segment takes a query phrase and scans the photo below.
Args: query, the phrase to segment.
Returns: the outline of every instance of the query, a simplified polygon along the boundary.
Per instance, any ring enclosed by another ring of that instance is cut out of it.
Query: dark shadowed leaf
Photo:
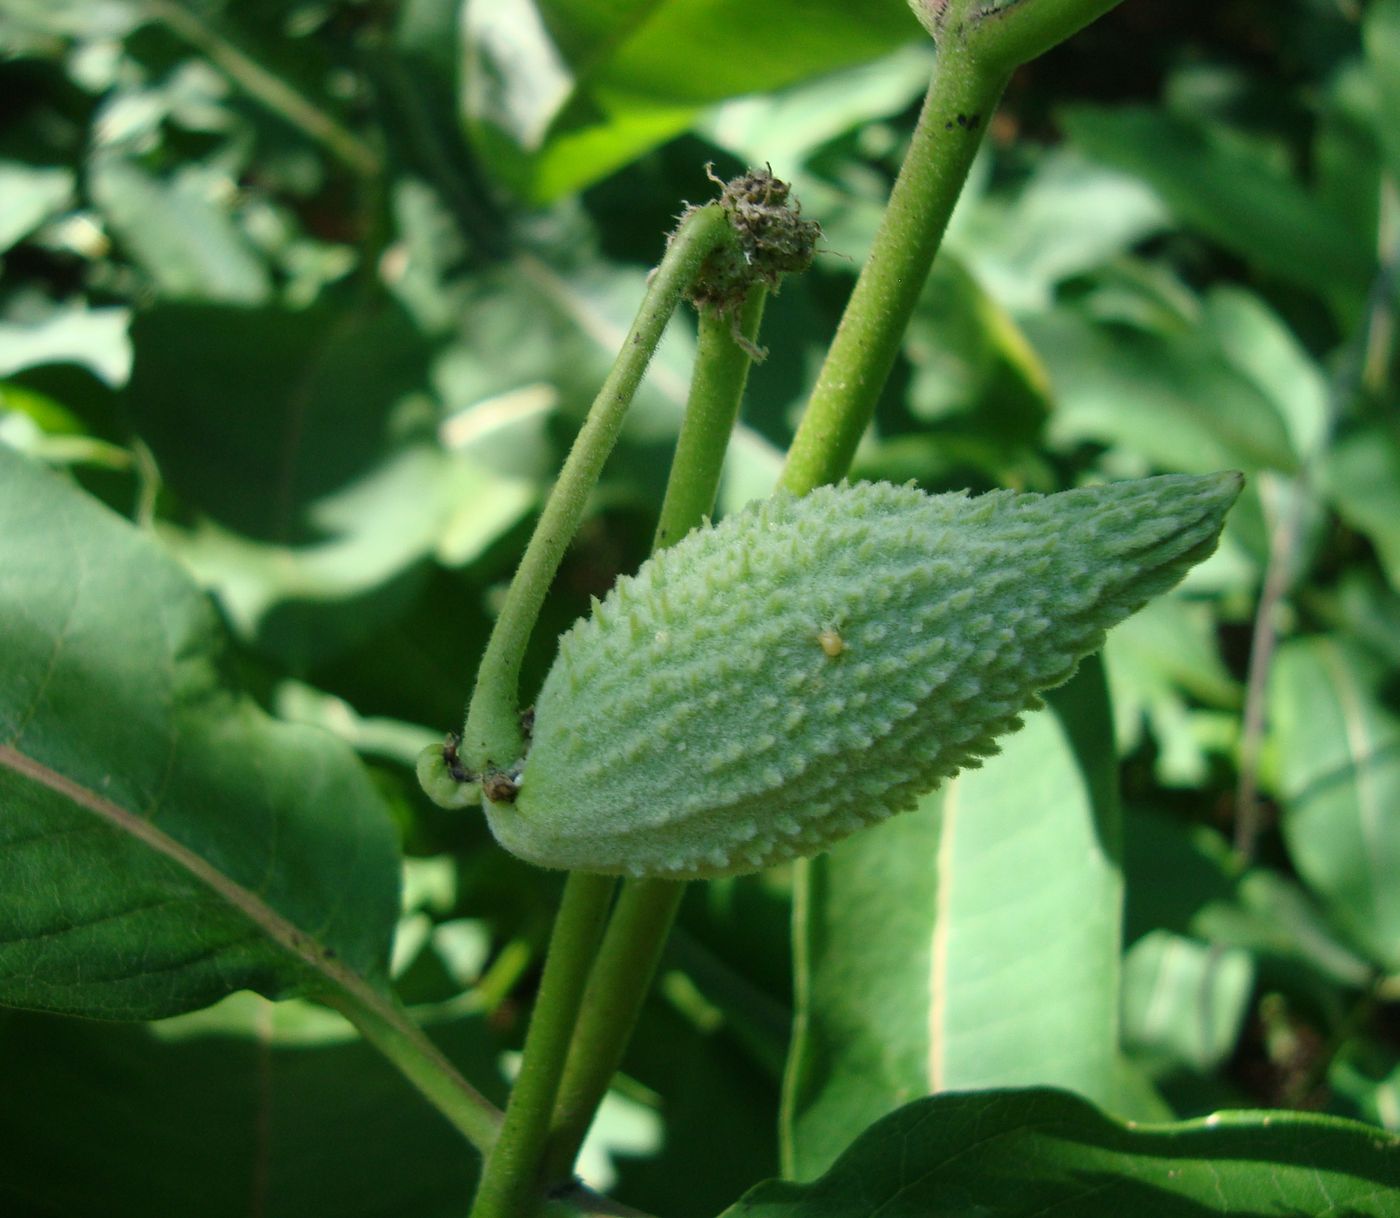
[[[1227,1113],[1179,1125],[1130,1127],[1118,1124],[1075,1097],[1049,1090],[932,1097],[909,1105],[867,1130],[822,1179],[806,1185],[772,1181],[759,1185],[723,1214],[725,1218],[841,1218],[877,1214],[882,1218],[967,1218],[971,1215],[1028,1218],[1064,1213],[1079,1218],[1123,1218],[1127,1215],[1152,1215],[1156,1218],[1280,1218],[1285,1215],[1342,1218],[1393,1218],[1400,1210],[1400,1139],[1370,1127],[1337,1119],[1291,1113]]]
[[[298,1002],[273,1005],[245,993],[204,1012],[143,1027],[106,1026],[86,1021],[16,1014],[0,1026],[6,1068],[0,1080],[0,1210],[11,1216],[142,1218],[198,1212],[206,1218],[370,1218],[411,1213],[423,1218],[460,1216],[479,1162],[454,1129],[336,1015]],[[490,1037],[480,1020],[461,1019],[435,1029],[435,1040],[454,1062],[482,1079],[496,1076]]]

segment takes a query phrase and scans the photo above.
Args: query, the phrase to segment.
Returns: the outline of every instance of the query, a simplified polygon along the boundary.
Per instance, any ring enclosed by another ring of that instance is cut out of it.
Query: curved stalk
[[[720,244],[733,239],[727,216],[717,203],[690,212],[675,234],[660,265],[654,271],[639,313],[568,455],[508,591],[505,604],[485,650],[463,730],[461,752],[477,772],[512,766],[522,755],[524,742],[517,716],[519,674],[526,647],[550,584],[584,513],[586,501],[617,438],[627,409],[670,317],[706,259]]]

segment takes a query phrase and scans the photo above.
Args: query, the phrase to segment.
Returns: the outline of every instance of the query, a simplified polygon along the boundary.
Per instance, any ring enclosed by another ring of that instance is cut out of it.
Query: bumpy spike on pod
[[[780,495],[688,537],[667,553],[664,605],[649,562],[628,586],[628,600],[645,605],[668,641],[664,651],[639,647],[623,615],[595,612],[567,634],[571,655],[588,658],[589,680],[573,683],[557,661],[537,700],[534,734],[513,804],[483,801],[492,830],[506,849],[541,866],[684,879],[737,874],[822,851],[857,827],[911,807],[920,793],[996,751],[992,737],[1020,725],[1016,714],[1036,706],[1036,693],[1066,680],[1112,626],[1171,585],[1212,550],[1243,479],[1228,473],[1201,477],[1170,476],[1054,494],[927,495],[917,489],[876,483],[820,489],[801,499]],[[660,727],[684,722],[684,740]]]

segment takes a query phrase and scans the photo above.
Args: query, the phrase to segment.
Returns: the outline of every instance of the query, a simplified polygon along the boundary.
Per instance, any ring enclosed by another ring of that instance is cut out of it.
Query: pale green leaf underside
[[[762,1183],[724,1213],[724,1218],[971,1218],[975,1215],[1015,1218],[1072,1215],[1077,1218],[1205,1218],[1210,1215],[1328,1218],[1394,1218],[1400,1207],[1400,1138],[1356,1123],[1296,1113],[1231,1113],[1177,1125],[1125,1127],[1070,1095],[1044,1090],[939,1096],[911,1104],[866,1131],[823,1178],[808,1186],[776,1181]]]
[[[0,1004],[111,1018],[153,1018],[199,1007],[241,987],[276,996],[302,988],[313,969],[353,988],[382,975],[397,907],[397,849],[381,802],[349,748],[325,733],[275,722],[221,684],[217,667],[222,632],[204,596],[158,545],[60,478],[0,446],[0,779]]]
[[[786,1085],[783,1132],[787,1170],[801,1180],[814,1178],[871,1122],[919,1096],[953,1090],[1052,1083],[1111,1104],[1116,1082],[1121,879],[1117,861],[1116,767],[1101,669],[1095,660],[1069,685],[1051,695],[1054,710],[1034,714],[983,768],[965,772],[923,800],[918,810],[846,840],[799,876],[795,924],[799,1023]]]

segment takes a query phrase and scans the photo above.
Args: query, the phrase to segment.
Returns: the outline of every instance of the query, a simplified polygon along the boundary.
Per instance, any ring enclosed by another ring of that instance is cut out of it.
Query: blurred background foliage
[[[210,592],[228,625],[240,676],[269,710],[343,735],[363,756],[401,830],[408,874],[396,964],[402,993],[476,1079],[503,1088],[559,884],[495,850],[481,820],[432,808],[412,781],[413,754],[459,720],[476,659],[542,493],[615,351],[677,210],[713,191],[705,176],[769,162],[827,233],[818,266],[773,302],[722,491],[721,511],[767,491],[896,172],[933,56],[901,0],[852,5],[833,0],[303,0],[0,0],[0,440],[55,466],[168,546]],[[1046,490],[1104,477],[1239,467],[1250,483],[1216,558],[1113,635],[1106,651],[1126,805],[1122,1043],[1169,1110],[1187,1116],[1226,1106],[1303,1106],[1400,1128],[1400,443],[1394,332],[1400,245],[1400,4],[1384,0],[1131,0],[1011,82],[854,473],[941,488],[1008,486]],[[243,1155],[257,1156],[268,1213],[456,1214],[471,1171],[448,1128],[382,1064],[313,1008],[237,996],[201,1013],[140,1029],[0,1012],[0,1197],[14,1214],[174,1213],[184,1183],[231,1173],[229,1213],[248,1211]],[[778,1103],[792,1007],[787,884],[780,874],[695,886],[588,1162],[593,1181],[676,1218],[714,1213],[777,1165]],[[686,388],[693,326],[673,325],[546,610],[526,678],[539,681],[558,632],[646,552]],[[179,1169],[152,1194],[152,1163]]]

